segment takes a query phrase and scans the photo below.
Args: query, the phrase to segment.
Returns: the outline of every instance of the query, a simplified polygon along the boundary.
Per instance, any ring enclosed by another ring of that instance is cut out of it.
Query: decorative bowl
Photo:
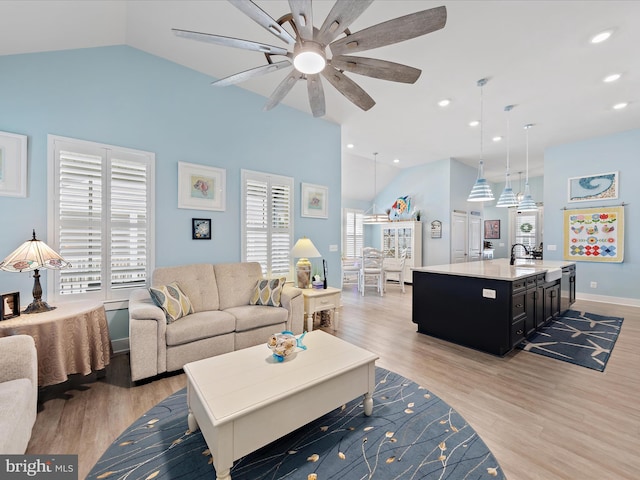
[[[295,350],[297,346],[297,342],[295,337],[293,334],[285,333],[272,334],[267,343],[277,361],[283,361],[285,357],[291,355]]]

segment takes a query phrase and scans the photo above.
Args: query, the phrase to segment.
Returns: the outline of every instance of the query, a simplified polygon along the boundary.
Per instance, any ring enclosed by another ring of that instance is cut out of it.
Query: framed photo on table
[[[178,162],[178,208],[203,210],[224,211],[226,208],[226,170],[221,168],[207,166],[183,162]]]
[[[324,186],[305,183],[301,183],[301,216],[305,217],[328,218],[328,187]]]
[[[27,197],[27,136],[5,132],[0,132],[0,196]]]
[[[0,295],[0,320],[7,320],[15,317],[20,316],[20,297],[19,292],[14,292]]]
[[[484,220],[484,239],[500,239],[500,220]]]

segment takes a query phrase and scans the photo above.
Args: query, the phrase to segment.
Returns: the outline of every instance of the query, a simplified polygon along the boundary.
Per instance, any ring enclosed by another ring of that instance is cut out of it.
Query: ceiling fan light
[[[326,66],[326,57],[319,45],[311,42],[307,42],[302,46],[296,49],[293,62],[296,69],[303,74],[316,74],[321,72]]]

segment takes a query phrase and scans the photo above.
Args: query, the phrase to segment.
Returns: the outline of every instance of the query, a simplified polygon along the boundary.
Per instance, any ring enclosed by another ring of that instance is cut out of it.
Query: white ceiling
[[[350,27],[352,33],[389,19],[441,5],[447,6],[448,20],[443,30],[409,41],[361,54],[418,67],[424,71],[416,84],[407,85],[351,75],[378,103],[368,112],[361,111],[324,82],[327,105],[326,119],[342,125],[343,144],[353,143],[356,147],[343,153],[343,189],[352,198],[370,199],[373,193],[373,152],[378,152],[378,190],[389,177],[393,158],[400,158],[400,169],[450,157],[476,167],[480,151],[480,129],[468,127],[468,121],[479,118],[480,90],[475,83],[481,78],[490,78],[484,89],[484,146],[485,172],[488,180],[503,181],[507,142],[493,143],[491,137],[506,134],[505,105],[516,105],[509,115],[512,177],[517,183],[518,171],[524,170],[525,144],[524,123],[536,124],[530,132],[530,176],[542,175],[543,151],[547,147],[640,127],[640,27],[640,1],[476,1],[376,0]],[[171,27],[223,35],[285,46],[277,39],[226,1],[117,0],[102,1],[4,0],[0,2],[0,55],[122,44],[126,44],[217,78],[221,78],[266,63],[261,53],[206,44],[173,36]],[[287,73],[276,72],[239,85],[267,98]],[[306,87],[301,81],[282,103],[309,112]],[[290,11],[285,0],[255,1],[275,19]],[[314,0],[314,24],[318,27],[333,5],[333,0]],[[600,45],[589,44],[592,35],[606,29],[615,29],[612,38]],[[619,81],[607,85],[601,80],[614,71],[623,75]],[[611,106],[622,101],[630,102],[628,108],[615,112]],[[444,109],[436,105],[443,98],[451,99],[451,105]]]

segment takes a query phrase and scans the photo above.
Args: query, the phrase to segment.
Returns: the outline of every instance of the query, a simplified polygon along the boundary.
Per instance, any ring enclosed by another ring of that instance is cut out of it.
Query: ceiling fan
[[[269,110],[278,105],[290,91],[298,80],[306,79],[311,110],[315,118],[325,115],[325,99],[320,74],[343,95],[362,110],[367,111],[375,105],[375,101],[359,86],[343,72],[348,72],[390,81],[415,84],[421,73],[420,69],[384,60],[348,55],[389,45],[421,36],[443,28],[446,23],[447,14],[444,6],[429,9],[393,19],[351,34],[348,28],[368,7],[374,0],[337,0],[320,28],[313,27],[312,0],[288,0],[291,12],[276,20],[250,0],[227,0],[275,36],[287,44],[286,48],[235,38],[174,28],[172,30],[177,36],[220,45],[265,53],[267,64],[235,74],[212,83],[216,86],[227,86],[269,73],[293,66],[294,68],[277,87],[268,100],[264,109]],[[293,35],[282,26],[288,23],[293,31]],[[271,57],[285,57],[277,62]],[[331,57],[327,57],[327,46],[331,53]]]

